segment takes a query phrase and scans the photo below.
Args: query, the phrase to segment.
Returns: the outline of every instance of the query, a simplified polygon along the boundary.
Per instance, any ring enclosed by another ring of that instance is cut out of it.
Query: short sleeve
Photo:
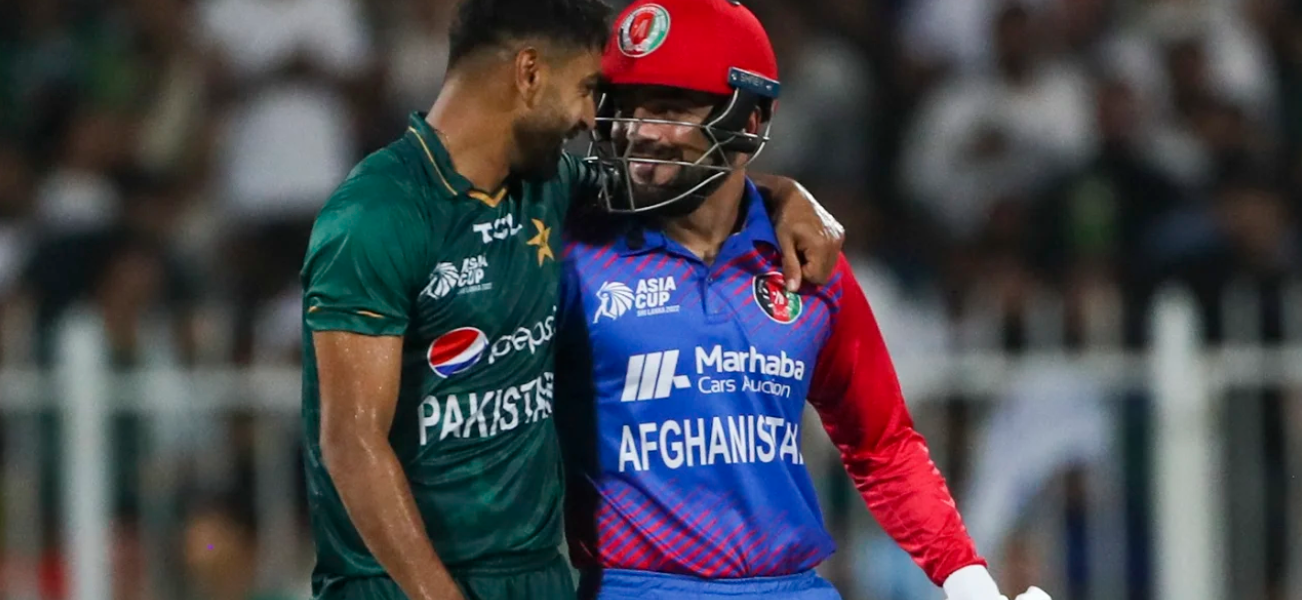
[[[427,263],[430,233],[402,196],[406,192],[397,186],[368,179],[348,181],[335,193],[316,221],[302,272],[305,300],[305,326],[312,331],[345,331],[367,335],[390,336],[406,334],[414,299],[426,274],[421,271]]]
[[[567,198],[571,204],[565,208],[581,210],[596,206],[597,197],[601,187],[602,175],[600,169],[576,156],[567,152],[562,155],[559,173],[561,181],[569,188]]]

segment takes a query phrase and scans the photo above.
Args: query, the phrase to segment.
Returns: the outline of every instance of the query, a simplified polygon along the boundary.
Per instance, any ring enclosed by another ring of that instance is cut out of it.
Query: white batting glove
[[[942,585],[948,600],[1008,600],[1000,592],[996,584],[985,567],[978,565],[972,565],[960,569],[948,577]]]
[[[1009,600],[999,590],[996,584],[986,568],[979,565],[972,565],[958,570],[945,581],[943,587],[948,600]],[[1040,588],[1032,586],[1025,592],[1017,596],[1015,600],[1052,600],[1050,596]]]
[[[1052,600],[1048,594],[1038,587],[1032,586],[1024,593],[1017,596],[1015,600]]]

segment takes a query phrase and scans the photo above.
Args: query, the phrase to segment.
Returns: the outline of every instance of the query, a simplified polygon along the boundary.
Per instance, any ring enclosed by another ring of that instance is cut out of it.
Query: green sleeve
[[[581,158],[567,152],[562,157],[560,172],[560,178],[563,184],[569,188],[566,197],[571,203],[566,208],[589,206],[595,206],[598,194],[601,188],[601,172],[597,167],[585,162]]]
[[[376,336],[401,336],[407,331],[413,303],[425,278],[431,231],[416,212],[410,191],[378,177],[364,177],[348,181],[336,191],[319,216],[313,230],[302,274],[306,309],[305,324],[311,331],[343,331]]]

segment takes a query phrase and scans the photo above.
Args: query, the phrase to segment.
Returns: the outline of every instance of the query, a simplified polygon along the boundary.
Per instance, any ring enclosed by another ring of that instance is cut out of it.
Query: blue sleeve
[[[568,248],[563,254],[561,267],[562,273],[559,291],[558,310],[558,327],[563,330],[568,326],[582,325],[584,320],[583,313],[581,283],[578,275],[576,263]]]
[[[566,466],[567,496],[567,515],[595,515],[590,480],[600,472],[596,445],[598,438],[595,404],[596,400],[592,350],[582,298],[581,280],[576,262],[568,247],[563,255],[556,342],[554,420],[560,434],[560,443]],[[587,520],[581,516],[572,519],[579,531]]]
[[[557,317],[556,370],[558,389],[565,389],[577,394],[590,394],[592,386],[591,346],[586,315],[583,304],[582,280],[579,273],[579,264],[574,252],[575,244],[567,243],[562,254]]]

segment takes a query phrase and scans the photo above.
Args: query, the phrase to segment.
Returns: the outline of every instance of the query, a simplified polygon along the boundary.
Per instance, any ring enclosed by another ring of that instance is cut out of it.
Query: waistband
[[[553,566],[557,562],[564,562],[557,548],[536,551],[512,554],[497,555],[478,559],[462,564],[450,565],[446,568],[453,577],[481,575],[505,575],[530,572]]]
[[[620,597],[663,598],[724,597],[788,595],[821,590],[836,594],[831,584],[812,570],[784,576],[729,579],[705,579],[692,576],[617,569],[586,570],[581,573],[580,598],[595,598],[598,588],[603,596],[607,594]]]

